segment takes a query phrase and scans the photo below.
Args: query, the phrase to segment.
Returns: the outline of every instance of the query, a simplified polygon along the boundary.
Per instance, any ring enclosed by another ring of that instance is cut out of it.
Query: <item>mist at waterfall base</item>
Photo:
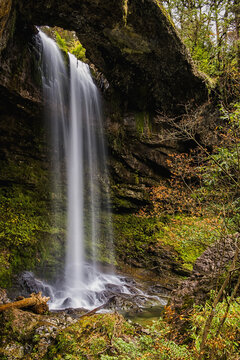
[[[54,286],[34,278],[32,273],[25,273],[23,281],[33,292],[35,287],[50,297],[49,309],[82,308],[91,310],[105,303],[114,295],[130,296],[134,294],[135,302],[138,296],[142,298],[138,301],[145,303],[147,298],[160,302],[157,296],[150,297],[139,288],[134,280],[115,274],[113,265],[110,272],[103,271],[98,265],[99,249],[103,249],[101,254],[110,264],[114,264],[114,256],[108,172],[106,164],[106,154],[101,112],[101,102],[98,90],[91,76],[89,66],[75,58],[71,53],[65,59],[55,42],[40,31],[40,36],[42,60],[42,77],[45,113],[45,119],[48,126],[51,153],[52,173],[52,192],[54,196],[52,203],[52,211],[55,216],[53,225],[57,228],[60,222],[57,216],[62,205],[60,199],[66,199],[67,219],[66,251],[64,275],[60,275]]]

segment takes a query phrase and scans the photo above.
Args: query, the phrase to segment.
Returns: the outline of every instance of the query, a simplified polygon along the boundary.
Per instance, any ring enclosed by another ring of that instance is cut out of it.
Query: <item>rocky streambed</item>
[[[146,312],[158,308],[160,312],[168,301],[169,291],[161,286],[154,283],[140,283],[129,277],[124,277],[124,282],[128,291],[124,293],[119,292],[119,286],[112,284],[107,285],[104,296],[105,303],[92,310],[81,308],[72,308],[67,306],[67,301],[65,309],[52,310],[43,315],[36,314],[28,309],[19,309],[13,308],[0,313],[0,358],[9,360],[18,359],[66,359],[60,356],[50,357],[57,351],[55,348],[68,331],[73,332],[83,331],[86,325],[85,334],[82,338],[82,341],[87,333],[91,333],[90,328],[93,324],[92,332],[96,331],[94,327],[94,323],[105,324],[104,326],[110,326],[109,323],[116,327],[119,322],[122,324],[119,331],[128,326],[132,326],[132,331],[136,331],[134,325],[130,325],[132,322],[131,318],[145,316]],[[46,285],[41,281],[35,278],[33,274],[29,272],[24,272],[18,278],[17,283],[9,292],[12,299],[9,299],[5,290],[1,290],[0,295],[0,303],[6,303],[11,302],[16,294],[27,296],[32,292],[36,292],[40,291],[47,295],[51,295],[51,287]],[[144,331],[140,325],[136,325],[139,331]],[[103,332],[102,324],[98,331]],[[85,358],[89,357],[79,357],[79,359]],[[109,328],[107,332],[109,338]],[[101,358],[96,356],[91,358]]]

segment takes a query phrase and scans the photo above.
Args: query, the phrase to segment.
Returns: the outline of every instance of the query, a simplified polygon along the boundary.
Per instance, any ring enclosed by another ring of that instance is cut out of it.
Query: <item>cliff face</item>
[[[184,113],[186,104],[193,108],[207,100],[206,86],[203,79],[196,71],[185,47],[178,36],[173,24],[158,0],[127,0],[123,1],[99,0],[64,1],[50,0],[46,1],[2,0],[0,8],[0,107],[6,113],[11,108],[21,109],[28,116],[32,116],[32,121],[41,116],[42,98],[37,45],[34,37],[37,31],[35,25],[59,26],[71,30],[75,30],[81,42],[87,50],[87,56],[90,60],[105,77],[110,86],[104,92],[106,119],[105,126],[110,148],[110,168],[115,185],[114,192],[120,200],[115,203],[116,208],[132,209],[147,201],[145,189],[161,176],[169,175],[166,165],[166,157],[169,152],[179,150],[179,144],[159,141],[159,135],[161,128],[154,116],[158,110],[172,117]]]
[[[109,85],[103,91],[105,107],[105,128],[109,143],[109,162],[111,174],[114,211],[131,212],[148,201],[147,188],[157,182],[160,177],[170,175],[165,161],[169,153],[181,149],[182,143],[161,141],[161,125],[155,117],[156,112],[160,111],[170,116],[183,115],[186,104],[193,108],[205,102],[207,97],[207,90],[203,79],[195,70],[187,51],[170,20],[158,0],[68,0],[1,0],[0,5],[0,165],[1,170],[0,181],[1,210],[3,215],[0,221],[0,233],[4,235],[0,247],[0,278],[8,280],[12,273],[22,268],[32,268],[39,262],[45,270],[51,268],[56,270],[61,261],[64,235],[64,226],[56,230],[53,237],[51,221],[51,195],[49,181],[49,156],[44,134],[44,124],[42,116],[42,100],[38,45],[36,41],[37,25],[59,26],[66,29],[75,30],[81,42],[87,51],[87,56],[90,60],[105,77]],[[60,217],[64,218],[64,208],[60,207]]]
[[[17,6],[10,0],[3,0],[0,5],[0,91],[1,97],[0,106],[6,109],[11,103],[11,109],[15,108],[24,110],[28,114],[32,114],[35,116],[41,112],[41,83],[39,77],[37,58],[38,58],[34,34],[36,34],[36,29],[32,26],[20,22],[20,17],[17,12]]]
[[[34,32],[33,25],[55,25],[71,30],[75,30],[81,42],[87,50],[87,56],[105,76],[110,84],[108,94],[109,98],[124,110],[146,110],[150,111],[161,110],[175,113],[183,110],[182,105],[191,102],[198,104],[206,99],[206,89],[203,79],[194,70],[191,60],[174,27],[163,8],[158,0],[147,0],[141,1],[135,0],[117,1],[81,0],[62,1],[50,0],[46,1],[2,0],[0,11],[1,20],[0,49],[5,54],[1,56],[1,64],[5,63],[4,70],[5,78],[1,77],[0,82],[7,88],[15,88],[19,92],[18,84],[10,84],[7,78],[14,71],[11,67],[11,60],[18,66],[23,63],[23,58],[31,57],[27,50],[29,41]],[[17,75],[22,87],[21,96],[27,96],[34,100],[34,94],[31,84],[31,78],[26,79],[26,70],[32,74],[32,67],[27,64],[27,68],[23,67]],[[26,82],[30,86],[26,95]],[[9,47],[13,53],[9,54]]]

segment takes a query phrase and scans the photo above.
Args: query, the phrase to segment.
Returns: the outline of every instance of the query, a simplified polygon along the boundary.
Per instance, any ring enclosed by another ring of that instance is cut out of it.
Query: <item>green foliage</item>
[[[190,1],[184,2],[180,0],[164,0],[163,3],[166,7],[176,26],[183,40],[188,48],[200,71],[204,72],[211,77],[218,79],[222,99],[227,102],[231,100],[239,98],[239,76],[240,78],[239,67],[240,62],[239,53],[239,18],[237,1],[226,0],[212,1],[202,0]]]
[[[55,34],[56,38],[56,42],[60,49],[66,53],[68,52],[68,50],[65,39],[64,40],[56,30]]]
[[[149,217],[124,214],[126,215],[114,215],[114,233],[116,252],[119,258],[127,262],[134,260],[142,262],[147,266],[151,262],[152,252],[153,248],[157,252],[171,250],[174,255],[176,251],[183,264],[186,269],[191,269],[196,260],[209,245],[219,238],[219,234],[221,230],[221,221],[214,217],[204,217],[180,215],[156,217]]]
[[[198,257],[205,251],[207,247],[213,243],[219,238],[221,231],[221,221],[214,217],[204,217],[177,215],[175,216],[169,217],[167,222],[161,224],[161,231],[158,236],[158,241],[172,246],[179,254],[183,262],[183,266],[191,271],[193,265]]]
[[[86,49],[82,46],[80,42],[78,42],[75,46],[74,48],[70,49],[70,52],[78,58],[78,59],[83,61],[86,60],[85,53],[86,55]]]
[[[194,47],[194,49],[192,51],[192,57],[195,62],[198,66],[199,70],[213,77],[216,75],[216,71],[215,64],[212,60],[212,56],[211,52],[203,46],[199,44],[198,46]],[[188,43],[186,40],[186,45],[188,45]]]
[[[75,33],[70,33],[72,32],[61,30],[62,36],[60,35],[58,31],[55,31],[55,36],[56,42],[60,49],[66,53],[66,54],[69,52],[76,56],[76,58],[82,61],[86,61],[86,50],[79,41],[76,37]]]
[[[85,359],[87,358],[105,360],[133,360],[137,359],[168,360],[189,360],[193,359],[186,345],[179,345],[175,342],[165,338],[165,332],[162,335],[160,331],[156,332],[156,327],[149,328],[148,336],[137,327],[126,322],[123,317],[117,314],[102,314],[100,315],[95,315],[79,321],[75,324],[62,331],[57,338],[56,344],[51,346],[45,358],[49,360],[54,359]]]
[[[94,359],[105,360],[194,360],[198,359],[201,337],[206,318],[211,310],[211,300],[203,306],[194,306],[190,313],[178,314],[170,307],[166,307],[163,316],[149,326],[143,328],[137,324],[130,323],[117,313],[98,314],[84,317],[58,332],[56,339],[51,339],[51,344],[46,343],[46,338],[44,334],[38,332],[38,328],[49,324],[49,320],[37,317],[28,312],[14,311],[7,312],[4,316],[0,314],[0,319],[4,325],[0,330],[0,338],[14,345],[16,350],[28,343],[28,355],[30,359],[55,360],[61,359],[76,360]],[[239,298],[231,304],[224,325],[218,334],[219,325],[226,314],[227,305],[230,299],[228,298],[217,305],[216,312],[208,338],[206,348],[204,352],[204,359],[235,360],[239,354],[240,320],[239,313],[240,309]],[[5,353],[5,349],[0,348],[1,355]],[[21,355],[19,359],[25,357]]]
[[[205,201],[208,200],[209,206],[213,208],[215,212],[220,212],[224,218],[229,231],[234,232],[239,230],[240,220],[239,212],[240,208],[240,191],[239,187],[240,173],[240,103],[237,103],[228,110],[221,108],[223,124],[219,129],[219,134],[222,138],[221,145],[215,148],[213,154],[209,156],[201,170],[202,171],[203,185],[198,191],[198,195],[205,199]]]
[[[240,345],[239,341],[240,337],[240,298],[237,298],[231,305],[227,314],[226,319],[219,335],[217,335],[220,324],[225,314],[228,302],[230,298],[227,298],[217,304],[214,317],[211,326],[211,330],[208,336],[206,349],[207,353],[213,352],[215,359],[235,359],[240,350]],[[194,341],[195,348],[199,351],[203,329],[206,319],[209,315],[211,310],[211,303],[207,302],[204,307],[200,306],[194,306],[193,310],[190,317],[191,325],[190,335]]]

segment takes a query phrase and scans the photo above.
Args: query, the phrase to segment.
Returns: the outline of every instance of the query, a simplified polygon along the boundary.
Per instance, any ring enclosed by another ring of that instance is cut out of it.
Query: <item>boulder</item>
[[[224,273],[232,261],[233,260],[237,244],[236,243],[236,235],[225,238],[218,241],[212,246],[207,249],[197,260],[193,268],[191,276],[180,284],[179,287],[172,292],[172,304],[175,309],[182,309],[183,307],[187,308],[194,303],[203,305],[210,295],[211,290],[215,290],[221,281],[221,277]]]

